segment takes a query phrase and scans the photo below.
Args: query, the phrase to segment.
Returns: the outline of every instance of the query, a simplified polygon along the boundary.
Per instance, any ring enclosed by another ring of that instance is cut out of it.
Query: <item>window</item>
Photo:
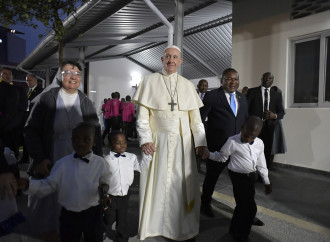
[[[292,90],[291,107],[330,107],[330,32],[326,32],[318,35],[302,39],[298,39],[292,40],[292,51],[291,55],[292,59]]]

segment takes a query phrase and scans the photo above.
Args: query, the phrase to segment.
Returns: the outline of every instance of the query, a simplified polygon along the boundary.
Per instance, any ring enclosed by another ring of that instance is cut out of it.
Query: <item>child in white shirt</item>
[[[103,158],[92,153],[92,148],[95,143],[95,129],[94,125],[87,122],[81,122],[72,130],[72,145],[75,152],[58,160],[53,167],[49,176],[46,179],[38,180],[18,179],[18,185],[19,189],[23,189],[29,195],[36,195],[41,198],[56,191],[58,192],[58,202],[62,207],[60,218],[60,238],[62,242],[79,242],[82,234],[84,234],[84,242],[103,242],[103,223],[102,219],[103,211],[103,207],[108,199],[106,196],[102,198],[99,197],[99,189],[103,189],[105,195],[109,188],[107,184],[110,173],[109,165]]]
[[[108,136],[110,152],[105,158],[110,167],[110,174],[108,183],[110,187],[109,192],[111,201],[111,205],[109,209],[105,211],[104,219],[104,223],[111,228],[112,224],[116,221],[116,237],[115,241],[128,241],[127,214],[128,208],[129,194],[128,190],[134,179],[134,170],[141,172],[140,171],[140,165],[135,154],[126,152],[127,146],[126,136],[121,131],[113,131]]]
[[[227,141],[223,146],[219,152],[210,152],[208,158],[215,161],[224,162],[230,157],[230,161],[228,165],[228,171],[233,185],[233,189],[236,205],[229,230],[229,233],[233,236],[236,241],[248,241],[248,238],[257,210],[256,204],[254,199],[255,193],[255,189],[254,185],[258,176],[257,171],[259,172],[265,185],[265,193],[268,194],[272,192],[272,188],[268,177],[268,173],[264,153],[264,145],[262,140],[257,137],[263,127],[263,123],[261,119],[255,116],[250,116],[244,124],[239,134],[229,137]]]

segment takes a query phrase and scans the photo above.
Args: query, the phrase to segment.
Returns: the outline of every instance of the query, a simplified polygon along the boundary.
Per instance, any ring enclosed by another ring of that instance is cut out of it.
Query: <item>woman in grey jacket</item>
[[[48,176],[52,167],[57,160],[73,152],[71,141],[71,137],[72,129],[80,122],[85,121],[93,123],[96,127],[97,144],[94,148],[94,154],[102,155],[102,148],[100,128],[99,122],[94,105],[88,97],[78,89],[81,81],[81,67],[79,63],[71,61],[66,61],[61,64],[61,78],[60,87],[53,88],[41,94],[40,98],[35,104],[28,119],[24,129],[24,136],[26,144],[32,160],[28,172],[32,179],[39,179]],[[28,220],[31,231],[42,233],[46,241],[56,241],[58,237],[59,214],[60,210],[55,193],[47,196],[41,199],[35,196],[28,197]]]

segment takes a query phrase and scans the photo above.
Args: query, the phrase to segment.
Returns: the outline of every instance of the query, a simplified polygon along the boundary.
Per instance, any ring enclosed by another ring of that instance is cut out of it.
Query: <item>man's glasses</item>
[[[81,72],[66,70],[67,71],[63,71],[60,73],[69,77],[76,76],[77,77],[81,77]]]

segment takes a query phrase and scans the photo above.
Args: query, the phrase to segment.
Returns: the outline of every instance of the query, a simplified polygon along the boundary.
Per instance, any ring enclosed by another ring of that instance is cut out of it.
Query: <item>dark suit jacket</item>
[[[32,92],[28,98],[29,104],[29,111],[31,111],[33,106],[32,100],[43,91],[43,87],[42,89],[41,87],[37,85],[35,89]],[[27,92],[29,90],[28,88]]]
[[[268,125],[264,126],[264,132],[261,133],[260,136],[263,140],[265,144],[265,148],[268,152],[273,155],[279,153],[286,153],[286,146],[284,138],[284,133],[280,122],[283,118],[285,114],[282,97],[282,92],[275,86],[270,89],[270,97],[269,110],[277,115],[277,119],[273,120],[266,120]],[[251,88],[248,91],[247,95],[249,111],[249,115],[255,115],[262,118],[263,110],[262,90],[260,85],[259,87]],[[270,147],[266,149],[267,144]]]
[[[208,147],[210,151],[219,151],[229,137],[234,135],[240,132],[242,126],[246,119],[248,115],[248,108],[246,99],[244,95],[236,91],[237,98],[238,102],[238,112],[236,118],[234,115],[228,102],[226,98],[225,93],[222,87],[218,88],[211,91],[207,92],[203,100],[204,105],[201,109],[201,116],[203,123],[208,116],[208,128],[206,134],[207,141]]]
[[[263,111],[263,107],[262,92],[261,86],[257,87],[248,89],[247,97],[248,101],[248,109],[249,115],[254,115],[260,117],[258,118],[262,118]],[[277,119],[281,119],[284,117],[285,113],[283,105],[282,96],[282,95],[274,90],[274,88],[270,88],[270,97],[269,110],[276,114],[277,115]],[[267,121],[275,122],[275,120],[269,120]]]

